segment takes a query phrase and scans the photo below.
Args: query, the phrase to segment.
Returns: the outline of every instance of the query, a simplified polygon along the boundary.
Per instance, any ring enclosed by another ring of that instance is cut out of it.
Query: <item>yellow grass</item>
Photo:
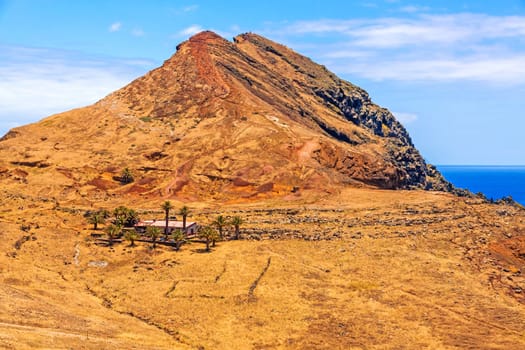
[[[78,211],[33,208],[21,211],[12,206],[20,200],[8,200],[1,215],[0,247],[4,253],[0,259],[0,347],[10,349],[101,349],[275,349],[519,349],[525,347],[523,324],[525,308],[507,293],[505,284],[491,286],[488,276],[497,269],[477,239],[498,240],[504,229],[523,227],[523,213],[516,209],[504,207],[515,214],[509,218],[491,214],[497,207],[457,199],[450,196],[416,192],[362,191],[352,192],[354,200],[368,194],[369,201],[349,201],[338,207],[329,202],[290,207],[264,204],[241,207],[224,207],[221,212],[227,215],[241,215],[246,219],[245,230],[297,229],[308,237],[318,233],[340,231],[341,237],[330,240],[310,241],[283,235],[280,239],[219,242],[211,253],[203,253],[201,243],[186,244],[179,253],[161,246],[153,252],[145,242],[131,249],[125,242],[112,248],[96,246],[90,237],[91,230]],[[206,209],[194,209],[194,216],[202,221],[215,214]],[[13,245],[24,235],[33,236],[17,249]],[[90,262],[107,261],[107,267],[90,266]],[[19,229],[22,223],[31,225],[27,233]],[[409,220],[409,224],[395,224],[397,220]],[[515,266],[509,276],[522,266]],[[279,208],[268,215],[270,208]]]

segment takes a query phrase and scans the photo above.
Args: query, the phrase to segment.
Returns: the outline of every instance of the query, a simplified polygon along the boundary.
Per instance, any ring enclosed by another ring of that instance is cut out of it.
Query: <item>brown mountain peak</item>
[[[371,186],[383,188],[416,188],[451,189],[434,168],[428,166],[413,145],[407,132],[389,111],[373,104],[365,91],[339,78],[322,66],[286,47],[253,33],[240,34],[231,43],[209,30],[195,35],[180,45],[176,53],[160,67],[141,77],[92,106],[58,115],[31,126],[17,129],[16,137],[2,140],[1,158],[10,160],[1,164],[45,164],[49,167],[55,163],[70,169],[89,166],[90,173],[74,179],[72,186],[95,186],[97,190],[148,195],[200,199],[227,199],[295,195],[302,189],[323,193],[338,191],[344,186]],[[136,185],[121,188],[103,178],[111,171],[116,177],[119,169],[130,167],[138,180]],[[56,147],[70,150],[67,159],[61,159]]]
[[[187,47],[191,48],[200,47],[205,47],[211,45],[227,45],[231,43],[219,35],[212,31],[207,30],[198,33],[192,36],[187,40],[183,42],[177,46],[177,53],[182,49]]]
[[[261,47],[278,47],[285,48],[285,46],[269,39],[256,33],[251,32],[247,32],[247,33],[240,34],[235,37],[233,39],[235,43],[240,44],[247,43],[245,42],[251,43],[257,45]]]
[[[191,42],[204,42],[223,41],[227,41],[219,35],[212,31],[207,30],[198,33],[190,37],[189,40]]]
[[[269,40],[255,33],[251,32],[247,32],[238,35],[233,38],[234,42],[239,43],[241,43],[248,40],[249,41],[256,40],[259,38],[266,40]]]

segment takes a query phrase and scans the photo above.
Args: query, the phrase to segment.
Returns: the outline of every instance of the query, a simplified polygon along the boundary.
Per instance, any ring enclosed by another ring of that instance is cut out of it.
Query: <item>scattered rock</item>
[[[90,261],[88,264],[88,266],[93,267],[99,267],[103,268],[107,267],[108,263],[109,262],[103,261]]]

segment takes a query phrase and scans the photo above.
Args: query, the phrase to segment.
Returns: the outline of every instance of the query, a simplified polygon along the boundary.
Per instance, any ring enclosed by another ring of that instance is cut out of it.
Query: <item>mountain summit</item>
[[[322,66],[284,46],[252,33],[240,34],[231,42],[207,30],[178,45],[176,53],[161,66],[90,106],[51,116],[37,123],[11,130],[0,142],[0,176],[7,181],[34,185],[36,189],[66,197],[77,194],[91,200],[113,195],[139,195],[155,198],[159,196],[190,200],[254,198],[281,196],[300,196],[305,192],[334,193],[343,186],[367,186],[389,189],[422,189],[449,190],[450,186],[433,166],[428,165],[414,146],[406,130],[389,111],[374,104],[364,90],[339,78]],[[117,179],[125,167],[132,172],[135,182],[122,186]]]

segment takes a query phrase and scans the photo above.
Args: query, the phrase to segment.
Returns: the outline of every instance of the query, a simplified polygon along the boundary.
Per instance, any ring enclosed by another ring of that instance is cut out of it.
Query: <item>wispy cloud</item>
[[[401,12],[410,13],[425,12],[430,10],[430,7],[426,6],[408,5],[400,8],[400,10]]]
[[[403,18],[385,18],[366,20],[322,20],[297,22],[284,29],[290,34],[338,34],[347,36],[360,46],[387,47],[397,47],[418,44],[418,45],[437,43],[452,44],[460,42],[478,42],[491,39],[522,38],[525,34],[525,17],[515,16],[500,17],[474,14],[457,14],[453,15],[421,15],[415,19]]]
[[[145,35],[145,32],[140,28],[134,28],[131,32],[132,35],[136,37],[141,37]]]
[[[122,27],[122,23],[120,22],[115,22],[111,24],[108,29],[110,33],[111,32],[115,32],[119,31]]]
[[[369,8],[378,8],[378,4],[373,2],[364,2],[360,4],[362,7]]]
[[[198,33],[204,30],[201,26],[197,25],[192,25],[178,32],[179,36],[190,36]]]
[[[172,13],[171,14],[178,16],[183,16],[192,12],[195,12],[200,9],[198,4],[191,4],[189,5],[178,7],[174,7],[168,10]]]
[[[525,47],[523,39],[525,35],[525,16],[493,16],[478,14],[463,13],[458,14],[435,15],[417,14],[408,18],[388,18],[349,20],[333,20],[299,21],[274,31],[280,37],[285,37],[287,42],[300,42],[306,35],[323,39],[318,41],[316,48],[305,53],[339,71],[377,80],[389,79],[394,80],[480,80],[501,83],[525,83]],[[421,8],[406,8],[407,10],[424,10]]]
[[[22,47],[0,46],[0,134],[4,134],[8,128],[56,113],[95,102],[109,93],[123,86],[136,77],[144,73],[153,67],[153,63],[145,60],[122,60],[105,57],[89,56],[76,52]]]
[[[183,7],[182,11],[185,12],[191,12],[196,11],[199,7],[199,5],[195,4],[191,5],[190,5]]]
[[[417,120],[418,119],[417,115],[412,113],[398,112],[392,112],[398,121],[402,123],[403,124],[408,124],[413,122]]]
[[[499,84],[525,84],[525,55],[520,56],[504,57],[492,57],[478,58],[472,57],[449,59],[412,60],[408,61],[400,60],[378,63],[373,65],[362,62],[356,65],[339,66],[337,68],[339,72],[358,75],[369,79],[378,81],[387,80],[410,81],[418,80],[423,81],[454,81],[458,80],[481,81]]]

